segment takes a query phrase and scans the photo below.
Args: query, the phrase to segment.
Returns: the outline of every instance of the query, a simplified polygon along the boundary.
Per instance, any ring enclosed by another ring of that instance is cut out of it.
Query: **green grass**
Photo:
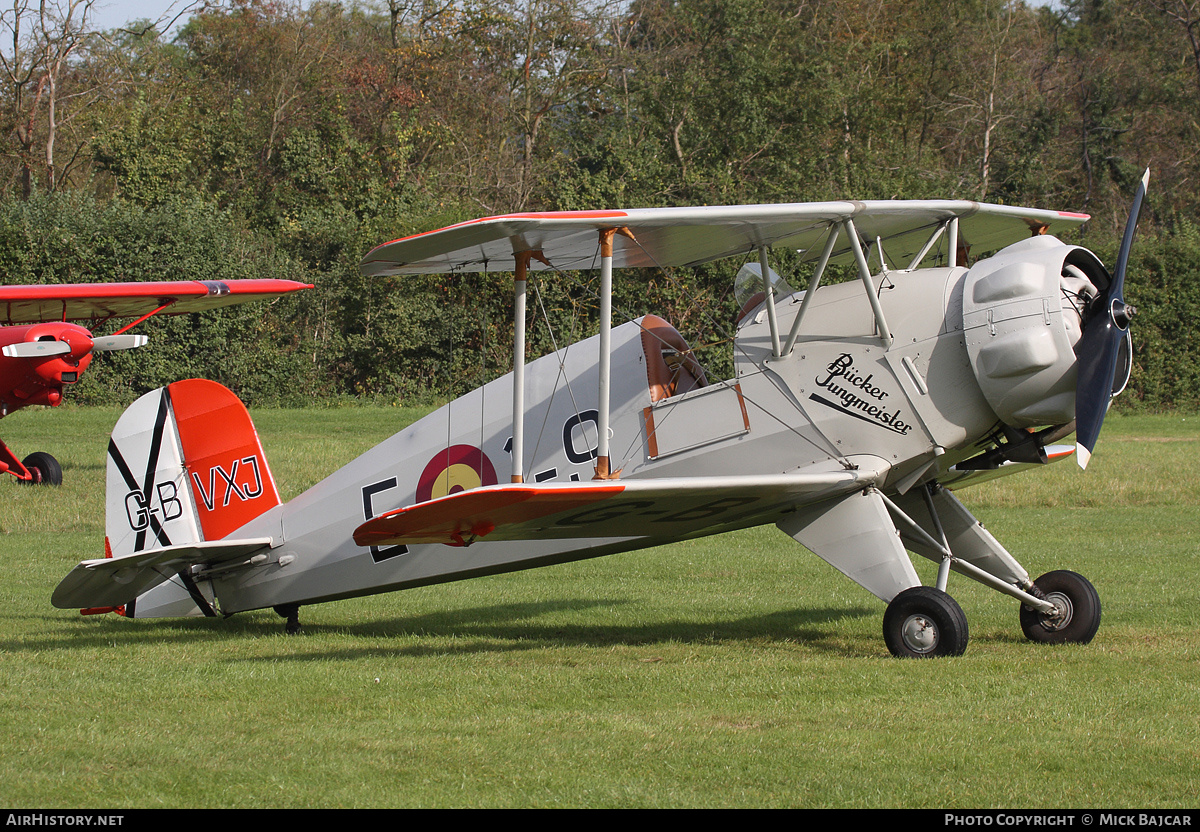
[[[0,763],[0,805],[16,808],[262,807],[681,807],[1194,808],[1200,775],[1200,568],[1200,418],[1111,416],[1087,473],[1068,463],[961,492],[962,498],[1032,572],[1072,568],[1093,579],[1105,604],[1103,626],[1092,645],[1045,648],[1022,639],[1015,602],[959,577],[949,587],[970,618],[971,643],[965,657],[934,661],[898,661],[887,655],[880,631],[883,605],[771,527],[580,563],[304,608],[302,636],[284,636],[281,618],[264,611],[220,620],[128,620],[114,616],[84,617],[50,607],[49,594],[74,563],[103,550],[103,452],[117,409],[22,410],[0,423],[3,437],[20,455],[44,448],[62,459],[67,483],[60,489],[38,489],[0,480],[0,722],[8,751]],[[419,414],[399,408],[257,411],[255,418],[284,497],[295,494]],[[934,565],[920,560],[917,570],[932,582]]]

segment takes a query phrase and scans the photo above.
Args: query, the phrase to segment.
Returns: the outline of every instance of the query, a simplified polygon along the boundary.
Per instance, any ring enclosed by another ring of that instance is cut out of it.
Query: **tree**
[[[54,191],[76,162],[88,140],[86,136],[73,136],[73,146],[64,164],[56,154],[63,129],[96,95],[96,88],[73,72],[72,58],[85,48],[89,37],[88,20],[95,0],[42,0],[35,9],[27,0],[13,0],[13,7],[0,14],[0,31],[8,48],[0,50],[6,128],[14,140],[22,196],[28,199],[35,185],[35,172],[40,170],[46,190]]]

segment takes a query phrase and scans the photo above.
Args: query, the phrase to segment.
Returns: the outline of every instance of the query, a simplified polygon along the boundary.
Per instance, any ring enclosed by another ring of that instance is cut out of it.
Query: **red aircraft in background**
[[[196,281],[0,286],[0,418],[29,405],[57,406],[61,403],[64,385],[76,384],[92,361],[93,353],[137,348],[147,343],[147,336],[128,334],[128,330],[156,314],[179,315],[276,297],[312,286],[307,283],[274,279],[247,279],[230,281]],[[8,472],[24,483],[62,484],[61,465],[48,453],[36,452],[21,460],[0,440],[0,473]],[[88,321],[93,329],[110,321],[132,317],[137,319],[110,335],[94,336],[88,328],[70,321]]]

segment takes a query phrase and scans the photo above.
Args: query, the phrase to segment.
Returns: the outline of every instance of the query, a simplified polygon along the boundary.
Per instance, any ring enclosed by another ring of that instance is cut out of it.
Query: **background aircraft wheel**
[[[1098,593],[1089,581],[1079,574],[1069,571],[1061,570],[1048,573],[1036,579],[1035,584],[1045,595],[1047,599],[1064,611],[1060,616],[1052,617],[1023,605],[1020,608],[1020,623],[1026,637],[1035,642],[1052,644],[1063,643],[1078,643],[1085,644],[1091,641],[1099,628],[1101,617],[1101,607]]]
[[[924,658],[961,655],[965,652],[968,640],[968,627],[966,617],[961,608],[949,595],[933,587],[918,586],[904,591],[895,597],[888,606],[883,619],[884,639],[893,656]]]
[[[40,452],[34,452],[21,461],[25,467],[33,475],[33,479],[21,482],[32,484],[61,485],[63,479],[61,466],[57,460],[48,453]]]

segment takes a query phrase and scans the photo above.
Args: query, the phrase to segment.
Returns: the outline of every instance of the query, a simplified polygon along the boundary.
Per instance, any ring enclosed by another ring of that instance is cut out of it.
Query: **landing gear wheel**
[[[1071,571],[1061,570],[1047,573],[1036,580],[1035,585],[1044,595],[1046,599],[1057,606],[1062,613],[1056,616],[1050,616],[1024,605],[1020,607],[1020,623],[1025,636],[1034,642],[1050,644],[1073,643],[1085,644],[1091,641],[1099,628],[1101,617],[1101,606],[1097,591],[1084,577]]]
[[[57,460],[49,454],[44,452],[34,452],[21,461],[25,467],[32,475],[32,479],[21,481],[30,484],[41,484],[58,486],[62,484],[63,479],[61,466]]]
[[[901,592],[888,605],[883,621],[884,638],[890,653],[899,658],[926,658],[963,655],[968,644],[968,624],[962,609],[948,594],[932,587],[919,586]]]

